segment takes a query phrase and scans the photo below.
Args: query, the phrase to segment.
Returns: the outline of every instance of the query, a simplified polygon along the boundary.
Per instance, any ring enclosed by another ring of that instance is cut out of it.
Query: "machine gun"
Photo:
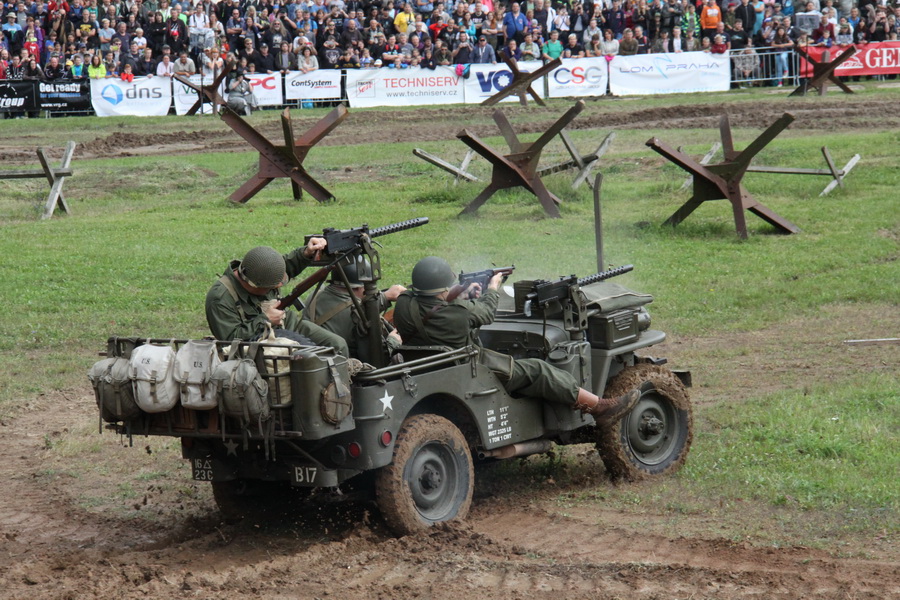
[[[580,287],[602,281],[634,270],[634,265],[625,265],[586,277],[578,278],[574,275],[564,276],[555,281],[539,280],[534,282],[533,291],[526,296],[526,314],[532,305],[537,304],[538,307],[543,308],[555,301],[561,301],[570,297],[570,291],[574,285]]]
[[[453,286],[450,290],[447,299],[448,303],[454,300],[473,283],[479,284],[482,291],[486,289],[490,281],[496,274],[504,274],[503,280],[504,282],[515,269],[515,265],[505,267],[493,268],[480,271],[464,273],[460,272],[458,280],[458,284]]]
[[[361,281],[380,279],[380,264],[377,259],[377,255],[369,244],[363,244],[364,236],[370,239],[421,226],[430,222],[426,216],[368,230],[368,223],[354,229],[338,230],[334,228],[325,228],[322,235],[314,234],[306,235],[304,240],[307,245],[313,237],[324,237],[326,241],[325,253],[328,259],[324,261],[317,257],[312,264],[322,264],[320,269],[297,284],[290,294],[280,299],[277,308],[283,310],[299,301],[300,296],[316,285],[324,281],[328,274],[338,268],[351,263],[356,254],[366,254],[370,256],[371,273],[361,274]]]
[[[305,243],[309,242],[312,237],[324,237],[327,245],[326,254],[330,256],[349,252],[359,247],[364,235],[371,239],[424,225],[430,221],[426,216],[417,218],[380,227],[370,230],[367,223],[359,227],[345,230],[338,230],[334,228],[324,228],[322,235],[313,234],[305,236]]]
[[[577,336],[586,329],[588,322],[586,303],[583,295],[580,291],[581,286],[593,284],[632,271],[634,265],[625,265],[586,277],[578,278],[574,275],[565,276],[553,281],[545,280],[537,280],[531,283],[530,289],[526,289],[521,306],[526,317],[531,317],[535,311],[544,319],[546,327],[546,320],[552,313],[561,314],[565,327],[573,336]],[[517,305],[521,302],[517,294]]]

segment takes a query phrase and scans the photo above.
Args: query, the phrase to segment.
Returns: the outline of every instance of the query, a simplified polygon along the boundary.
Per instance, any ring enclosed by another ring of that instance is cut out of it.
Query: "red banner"
[[[895,74],[900,73],[900,42],[876,42],[855,45],[857,50],[856,54],[844,62],[834,71],[837,76],[851,76],[889,74]],[[848,46],[835,46],[831,48],[814,47],[810,46],[805,49],[812,59],[822,62],[824,53],[829,52],[831,60],[837,59]],[[800,73],[802,77],[812,77],[812,70],[808,62],[800,57]]]

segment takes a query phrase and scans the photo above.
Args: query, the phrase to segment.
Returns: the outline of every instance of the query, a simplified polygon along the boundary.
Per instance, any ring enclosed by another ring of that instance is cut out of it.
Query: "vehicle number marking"
[[[300,466],[294,468],[294,481],[297,483],[315,483],[317,471],[317,467],[298,467]]]
[[[486,410],[486,419],[488,439],[488,443],[494,444],[512,439],[512,428],[509,424],[509,406],[501,406],[497,410],[491,409]]]
[[[192,461],[192,476],[194,480],[203,481],[213,481],[213,472],[211,460],[202,458],[194,458]]]

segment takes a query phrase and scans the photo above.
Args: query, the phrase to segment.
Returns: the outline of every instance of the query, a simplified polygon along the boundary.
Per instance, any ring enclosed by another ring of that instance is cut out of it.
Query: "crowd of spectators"
[[[749,80],[761,65],[756,49],[767,48],[777,73],[786,73],[788,58],[794,45],[838,45],[896,40],[900,31],[900,0],[723,0],[721,5],[715,0],[531,0],[527,2],[492,0],[445,0],[191,0],[13,0],[3,5],[2,45],[0,49],[0,79],[61,79],[188,75],[200,72],[213,78],[228,59],[236,61],[239,73],[309,72],[318,69],[435,67],[441,65],[501,62],[500,51],[519,60],[551,60],[556,58],[695,51],[732,54],[735,77]]]

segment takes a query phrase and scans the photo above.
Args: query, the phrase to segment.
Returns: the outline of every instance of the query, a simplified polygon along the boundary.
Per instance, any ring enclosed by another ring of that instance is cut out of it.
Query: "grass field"
[[[898,349],[877,349],[881,368],[847,370],[839,347],[823,358],[797,340],[833,339],[835,330],[853,337],[855,318],[867,337],[898,337],[900,321],[900,212],[896,197],[900,174],[897,163],[898,130],[837,130],[824,121],[821,128],[788,129],[754,163],[802,167],[823,166],[819,148],[827,145],[841,166],[857,151],[864,157],[842,188],[818,198],[828,179],[751,174],[744,180],[752,193],[803,230],[799,235],[783,236],[749,214],[750,240],[738,240],[727,203],[707,203],[676,229],[660,225],[689,195],[679,189],[686,175],[643,145],[652,135],[700,157],[718,137],[712,129],[620,130],[602,164],[604,237],[608,265],[636,265],[619,283],[654,294],[653,325],[667,332],[687,367],[709,374],[697,381],[695,446],[684,470],[672,480],[640,492],[645,502],[670,502],[670,514],[745,514],[731,532],[752,531],[752,516],[774,511],[792,524],[766,538],[817,540],[826,532],[866,536],[899,533],[900,393]],[[596,272],[590,191],[571,192],[567,174],[547,178],[548,187],[564,200],[561,220],[546,219],[536,200],[516,191],[495,195],[476,217],[455,217],[484,184],[450,185],[450,178],[410,155],[416,146],[459,162],[465,150],[457,140],[418,142],[410,129],[396,143],[322,147],[310,154],[312,170],[340,199],[330,204],[291,201],[289,184],[276,181],[245,206],[230,206],[225,197],[256,170],[255,155],[236,142],[237,151],[90,159],[75,158],[76,175],[65,186],[74,215],[39,222],[46,184],[6,181],[0,199],[0,295],[7,314],[0,322],[0,418],[48,390],[86,390],[85,374],[109,334],[195,338],[207,334],[202,305],[205,292],[231,259],[260,243],[288,250],[324,227],[375,226],[419,216],[430,217],[430,225],[383,239],[384,282],[408,283],[410,267],[423,255],[438,254],[465,271],[514,262],[520,279]],[[119,131],[138,136],[174,128],[176,118],[136,120],[75,118],[11,124],[0,129],[0,143],[9,146],[26,133],[29,146],[89,140]],[[822,376],[817,384],[779,368],[798,355]],[[598,144],[604,130],[573,130],[579,148]],[[604,501],[623,506],[632,504],[634,489],[605,492]],[[730,110],[742,111],[742,103],[782,103],[784,99],[742,94]],[[741,149],[759,130],[735,129],[735,145]],[[554,142],[545,154],[544,165],[563,158],[562,144]],[[654,106],[692,102],[686,97],[648,101]],[[739,343],[757,332],[764,332],[766,344]],[[224,129],[220,122],[205,118],[197,128]],[[272,122],[276,112],[254,115],[253,123]],[[471,167],[483,179],[488,176],[486,162]],[[561,115],[567,105],[558,101],[547,110]],[[622,111],[624,104],[611,102],[599,110]],[[827,315],[841,315],[840,327],[831,328]],[[489,143],[502,148],[502,138],[484,136]],[[758,376],[758,386],[734,383]],[[744,363],[757,365],[751,374],[742,373]],[[492,132],[482,118],[475,125]]]

